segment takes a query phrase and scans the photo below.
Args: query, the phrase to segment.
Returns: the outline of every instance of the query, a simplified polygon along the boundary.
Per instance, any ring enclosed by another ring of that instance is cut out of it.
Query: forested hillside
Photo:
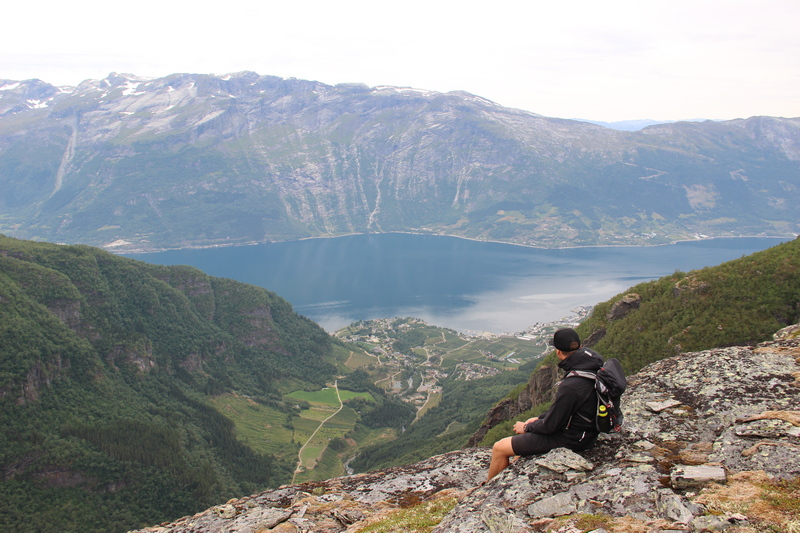
[[[252,402],[285,412],[289,420],[297,406],[284,404],[284,392],[324,385],[335,371],[331,338],[316,324],[296,314],[287,302],[266,290],[225,279],[212,278],[193,268],[156,266],[116,256],[88,246],[66,246],[22,241],[0,236],[0,408],[4,429],[0,436],[0,529],[7,531],[120,531],[197,511],[229,498],[290,481],[294,463],[257,452],[236,439],[233,422],[211,407],[208,395],[226,393],[247,396]]]
[[[637,371],[649,363],[681,352],[696,351],[717,347],[753,344],[770,339],[774,331],[800,321],[800,238],[760,252],[715,266],[685,273],[677,271],[669,276],[634,286],[624,293],[595,306],[592,315],[577,328],[583,339],[589,339],[595,350],[609,357],[618,357],[629,372]]]

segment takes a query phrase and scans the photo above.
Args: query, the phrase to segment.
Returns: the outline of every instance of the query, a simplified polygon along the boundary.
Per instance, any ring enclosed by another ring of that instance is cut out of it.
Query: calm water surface
[[[319,239],[251,246],[174,251],[129,256],[152,263],[168,265],[189,264],[213,276],[224,277],[264,287],[291,302],[296,311],[314,320],[330,332],[357,320],[401,316],[417,316],[432,324],[463,331],[516,332],[538,322],[548,322],[567,316],[573,307],[600,303],[636,284],[673,273],[711,266],[774,246],[788,239],[764,238],[733,238],[693,241],[653,247],[604,247],[561,249],[539,249],[496,243],[487,243],[448,237],[399,234],[381,234]]]

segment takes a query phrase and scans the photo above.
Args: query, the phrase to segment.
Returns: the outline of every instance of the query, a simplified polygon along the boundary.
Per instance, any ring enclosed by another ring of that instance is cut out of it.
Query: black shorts
[[[512,449],[516,455],[536,455],[546,453],[553,449],[563,447],[575,451],[579,451],[584,450],[594,445],[598,435],[594,433],[581,433],[576,434],[556,433],[551,435],[532,433],[528,433],[518,434],[511,437],[511,441]]]

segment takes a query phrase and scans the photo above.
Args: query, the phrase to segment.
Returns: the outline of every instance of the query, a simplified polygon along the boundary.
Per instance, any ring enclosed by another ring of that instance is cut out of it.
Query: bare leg
[[[488,473],[487,481],[490,480],[504,469],[510,464],[510,457],[515,456],[511,443],[511,437],[507,437],[495,443],[492,449],[492,456]]]

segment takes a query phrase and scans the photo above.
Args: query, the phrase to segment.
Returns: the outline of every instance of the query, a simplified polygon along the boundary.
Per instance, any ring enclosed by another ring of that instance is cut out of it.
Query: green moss
[[[581,532],[587,532],[601,529],[609,529],[613,522],[613,518],[608,515],[602,514],[581,514],[577,516],[577,519],[575,525]]]
[[[403,532],[424,533],[432,531],[441,521],[458,503],[456,498],[448,498],[421,503],[417,505],[396,511],[383,519],[357,531],[357,533],[399,533]]]
[[[773,506],[777,510],[792,516],[796,520],[800,519],[800,477],[790,480],[774,480],[761,485],[763,491],[762,498]]]

